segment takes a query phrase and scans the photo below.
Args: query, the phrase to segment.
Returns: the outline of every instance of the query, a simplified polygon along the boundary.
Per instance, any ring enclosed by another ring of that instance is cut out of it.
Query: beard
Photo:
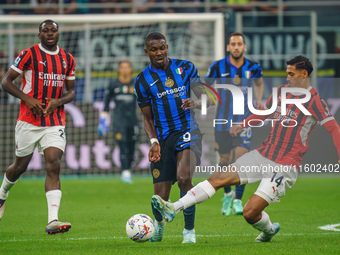
[[[232,53],[230,53],[232,57],[236,60],[237,60],[243,57],[244,53],[243,51],[237,56],[236,56]]]

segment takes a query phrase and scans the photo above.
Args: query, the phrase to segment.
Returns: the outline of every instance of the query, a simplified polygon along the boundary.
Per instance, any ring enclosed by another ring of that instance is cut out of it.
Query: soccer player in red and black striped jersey
[[[268,215],[264,210],[270,203],[279,202],[281,197],[285,195],[285,192],[293,186],[297,178],[297,170],[307,149],[309,135],[318,121],[324,126],[331,135],[340,159],[340,129],[338,124],[331,114],[325,101],[321,99],[317,91],[309,85],[309,77],[313,69],[312,65],[306,57],[299,55],[287,61],[287,77],[288,85],[278,87],[278,104],[274,103],[276,96],[270,96],[265,106],[261,110],[269,109],[273,106],[276,111],[267,119],[271,115],[251,115],[240,125],[233,125],[230,129],[230,134],[235,137],[246,127],[250,125],[254,126],[266,119],[272,123],[272,128],[268,137],[258,149],[245,154],[232,164],[224,171],[216,172],[207,180],[198,184],[176,203],[171,203],[158,199],[159,211],[168,221],[172,221],[177,213],[194,204],[202,202],[211,197],[221,187],[246,183],[260,182],[258,189],[245,205],[243,215],[247,222],[262,232],[254,241],[259,242],[269,242],[280,229],[280,224],[271,222]],[[280,111],[285,103],[283,100],[284,96],[288,99],[298,99],[301,103],[293,104],[287,104],[286,110]],[[300,91],[307,92],[304,94]],[[308,95],[310,92],[310,100]]]
[[[22,51],[4,77],[2,81],[3,88],[10,94],[21,99],[20,111],[15,130],[16,154],[15,162],[6,170],[3,182],[0,188],[0,220],[4,212],[4,206],[9,191],[21,175],[25,172],[32,157],[35,146],[44,155],[46,163],[46,177],[45,188],[48,207],[48,223],[46,229],[46,234],[53,234],[66,232],[71,228],[71,224],[67,222],[60,222],[58,219],[58,213],[61,197],[59,173],[60,175],[60,161],[66,146],[65,123],[65,115],[64,104],[71,102],[75,96],[75,62],[73,56],[58,46],[59,34],[59,27],[57,23],[51,20],[45,20],[39,26],[39,31],[38,35],[40,43]],[[21,91],[12,83],[21,73],[23,76],[23,86]],[[65,85],[67,92],[63,93]]]

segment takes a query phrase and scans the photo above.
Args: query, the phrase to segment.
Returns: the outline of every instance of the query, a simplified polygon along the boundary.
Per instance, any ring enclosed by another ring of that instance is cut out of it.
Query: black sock
[[[185,224],[184,228],[187,230],[191,230],[194,229],[195,213],[195,205],[192,206],[187,208],[188,209],[183,210]],[[188,192],[184,192],[180,191],[180,197],[183,197]]]
[[[235,192],[236,190],[236,194],[235,199],[237,199],[241,200],[244,192],[245,186],[245,184],[241,185],[236,185]]]
[[[228,187],[224,187],[224,193],[228,193],[231,192],[231,188],[229,185]],[[221,166],[221,168],[225,168],[229,165],[227,165],[220,163],[219,162],[219,166]]]

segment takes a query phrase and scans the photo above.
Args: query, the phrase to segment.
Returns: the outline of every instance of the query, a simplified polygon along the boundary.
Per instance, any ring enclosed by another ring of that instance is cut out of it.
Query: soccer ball
[[[137,214],[135,215],[134,215],[127,221],[126,226],[126,232],[129,238],[134,241],[139,242],[145,242],[151,239],[154,233],[155,229],[153,221],[148,215],[142,214]]]

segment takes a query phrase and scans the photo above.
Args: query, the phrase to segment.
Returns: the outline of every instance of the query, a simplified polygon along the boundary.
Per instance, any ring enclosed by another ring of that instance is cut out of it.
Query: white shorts
[[[54,147],[58,148],[64,152],[66,144],[65,126],[59,126],[39,127],[23,121],[18,121],[15,128],[15,138],[16,152],[16,156],[23,157],[32,154],[34,151],[35,147],[38,147],[38,151],[42,154],[45,149],[49,147]]]
[[[240,179],[240,184],[260,182],[255,194],[261,197],[266,200],[269,204],[279,202],[281,197],[285,195],[286,191],[290,189],[294,184],[297,178],[298,170],[297,172],[296,168],[289,165],[283,165],[275,162],[263,156],[256,150],[252,150],[241,157],[237,159],[235,163],[231,164],[235,171],[237,171]]]

